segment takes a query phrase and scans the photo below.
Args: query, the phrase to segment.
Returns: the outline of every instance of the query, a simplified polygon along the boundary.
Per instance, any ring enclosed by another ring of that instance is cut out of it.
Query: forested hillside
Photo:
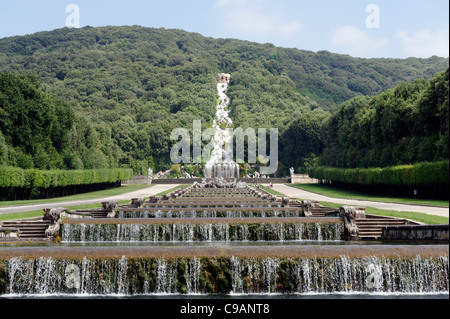
[[[33,75],[21,75],[10,73],[0,73],[0,165],[19,167],[26,169],[35,168],[44,170],[49,169],[85,169],[119,167],[115,157],[115,152],[121,152],[110,137],[111,132],[109,127],[89,122],[82,116],[74,114],[70,104],[51,95],[42,90],[39,83]]]
[[[132,167],[136,172],[144,172],[150,166],[157,170],[170,168],[169,154],[172,143],[169,139],[170,133],[176,126],[192,130],[193,119],[201,119],[205,128],[212,124],[217,96],[215,84],[217,72],[226,72],[232,75],[229,95],[231,99],[231,114],[236,126],[278,128],[281,134],[295,128],[292,123],[308,120],[313,131],[335,111],[341,103],[357,96],[373,96],[407,81],[411,82],[419,78],[428,80],[448,66],[448,59],[434,57],[427,59],[359,59],[324,51],[318,53],[230,39],[214,39],[180,30],[152,29],[133,26],[72,29],[67,28],[25,36],[0,39],[0,72],[32,74],[37,78],[4,75],[5,83],[21,86],[29,85],[35,93],[31,97],[24,91],[16,97],[13,88],[3,83],[2,103],[20,103],[19,96],[36,106],[43,97],[54,114],[68,120],[44,130],[46,137],[26,132],[31,138],[24,144],[14,139],[14,130],[9,123],[3,123],[0,138],[0,148],[9,151],[7,156],[0,154],[8,164],[26,168],[30,166],[41,168],[70,168]],[[322,146],[312,143],[307,151],[312,154],[307,161],[316,162]],[[284,167],[295,166],[297,157],[287,156],[279,159]],[[286,139],[280,145],[294,151],[299,144],[290,144]],[[47,160],[38,161],[40,154],[59,154]],[[425,85],[425,80],[411,85]],[[359,97],[363,101],[371,99]]]
[[[323,124],[323,143],[325,148],[321,157],[321,165],[346,168],[367,167],[383,167],[421,162],[432,162],[449,159],[449,68],[444,72],[437,74],[431,81],[417,80],[412,83],[404,83],[373,98],[367,97],[358,97],[344,103],[334,115]]]

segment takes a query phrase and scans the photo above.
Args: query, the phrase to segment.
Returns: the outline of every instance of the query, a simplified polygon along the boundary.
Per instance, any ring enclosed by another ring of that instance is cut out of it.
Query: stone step
[[[2,227],[8,228],[12,228],[19,229],[21,231],[40,231],[45,230],[49,227],[27,227],[15,226],[7,225]]]
[[[106,218],[108,214],[108,213],[92,213],[93,218]]]
[[[47,227],[51,224],[47,223],[6,223],[6,222],[2,224],[5,225],[13,226],[30,227]]]
[[[325,217],[325,214],[323,213],[312,213],[312,216],[315,217]]]
[[[371,231],[382,232],[382,228],[380,227],[368,227],[366,228],[359,228],[359,231],[362,232],[369,232]]]
[[[38,235],[24,235],[26,234],[22,235],[21,233],[20,238],[21,239],[43,239],[48,238],[44,235],[46,234]]]
[[[377,234],[381,235],[382,231],[380,230],[365,230],[361,231],[361,229],[359,233],[364,235],[371,234]]]
[[[20,237],[22,237],[22,235],[30,235],[28,236],[35,235],[45,235],[45,230],[37,231],[39,230],[29,231],[31,230],[26,231],[22,231],[21,229],[20,233]]]
[[[383,218],[377,219],[371,218],[367,218],[365,219],[359,219],[356,221],[375,222],[405,222],[405,220],[401,219],[391,219]]]
[[[394,226],[401,226],[404,224],[400,225],[394,225],[390,224],[382,225],[358,225],[357,223],[357,227],[360,229],[368,229],[372,228],[379,229],[381,230],[382,228]]]
[[[30,225],[49,224],[49,221],[6,221],[2,223],[5,224],[17,224]]]
[[[381,237],[382,233],[383,232],[370,231],[372,232],[361,232],[359,233],[359,237],[371,236],[380,237]]]
[[[358,221],[360,220],[356,221],[356,224],[361,224],[361,225],[365,224],[370,225],[384,225],[389,224],[387,225],[397,224],[401,224],[401,225],[405,224],[405,221]]]
[[[8,227],[15,228],[19,230],[19,237],[22,239],[42,239],[46,238],[45,234],[45,230],[49,227],[50,223],[49,221],[37,220],[21,220],[19,221],[10,221],[4,222],[2,227]]]

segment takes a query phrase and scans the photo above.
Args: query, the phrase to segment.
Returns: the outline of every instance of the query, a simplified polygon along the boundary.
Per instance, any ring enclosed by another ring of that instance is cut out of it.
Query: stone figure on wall
[[[292,166],[290,169],[290,175],[293,176],[294,174],[294,169]]]

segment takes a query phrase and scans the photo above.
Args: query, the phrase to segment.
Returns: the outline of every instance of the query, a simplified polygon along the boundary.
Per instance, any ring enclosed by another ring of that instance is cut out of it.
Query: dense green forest
[[[18,167],[25,169],[37,168],[42,170],[55,169],[87,169],[117,167],[113,153],[121,150],[112,142],[110,128],[87,121],[84,117],[74,113],[69,103],[56,98],[42,89],[39,83],[33,75],[19,75],[11,73],[0,73],[0,165]]]
[[[434,162],[449,159],[449,68],[438,74],[431,81],[417,80],[411,83],[404,83],[393,89],[388,90],[375,97],[357,97],[343,104],[333,116],[323,123],[322,134],[324,149],[320,159],[320,165],[336,167],[349,168],[383,167],[421,162]]]
[[[226,72],[232,75],[229,93],[231,100],[231,115],[236,127],[279,128],[281,150],[280,161],[281,173],[291,166],[302,169],[320,163],[339,166],[344,164],[331,162],[333,156],[349,158],[347,154],[332,155],[340,147],[325,123],[332,123],[350,104],[375,110],[374,96],[394,94],[390,90],[400,85],[420,97],[431,85],[428,81],[448,66],[448,59],[434,57],[427,59],[361,59],[322,51],[317,53],[231,39],[215,39],[179,30],[154,29],[133,26],[72,29],[67,28],[25,36],[0,39],[0,72],[5,72],[0,78],[0,164],[25,168],[56,169],[76,169],[118,167],[132,167],[136,173],[145,173],[148,167],[158,170],[170,168],[169,152],[173,142],[169,140],[170,132],[178,126],[192,130],[192,121],[200,119],[204,128],[209,127],[214,116],[217,94],[215,85],[217,72]],[[434,130],[434,118],[427,108],[417,106],[424,115],[431,116],[427,129]],[[436,159],[445,156],[444,151],[430,131],[434,142]],[[351,157],[349,165],[371,165],[373,163]],[[385,141],[375,141],[376,148]],[[405,147],[415,142],[405,141]],[[413,160],[423,160],[418,154]]]

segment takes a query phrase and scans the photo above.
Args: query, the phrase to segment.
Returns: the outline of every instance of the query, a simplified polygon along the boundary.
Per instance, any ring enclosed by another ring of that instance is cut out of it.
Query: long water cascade
[[[341,257],[277,258],[269,257],[257,258],[227,257],[205,258],[129,258],[125,257],[108,259],[91,258],[71,259],[39,258],[35,259],[11,258],[2,266],[8,274],[2,290],[10,295],[33,294],[106,294],[111,295],[192,294],[260,294],[287,293],[291,294],[328,293],[447,293],[449,288],[448,257],[425,258],[419,257],[410,258],[360,257],[339,256]],[[67,268],[77,269],[78,280],[72,285],[67,285]],[[213,276],[218,270],[222,274],[217,281]]]
[[[174,223],[146,224],[139,223],[127,224],[86,224],[82,223],[72,224],[65,224],[62,233],[62,243],[80,242],[84,243],[95,242],[189,242],[258,242],[291,241],[295,242],[310,241],[339,241],[343,239],[344,228],[342,223],[300,223],[296,222],[288,223],[216,223],[207,222],[201,223]]]
[[[218,77],[217,89],[219,97],[219,103],[216,108],[216,118],[214,119],[213,128],[215,130],[215,134],[212,140],[213,150],[212,150],[210,159],[205,166],[204,171],[204,176],[207,178],[214,178],[218,177],[227,178],[235,178],[239,177],[239,165],[233,161],[233,154],[232,141],[233,137],[230,131],[230,128],[233,123],[229,115],[230,98],[226,95],[230,78],[229,74],[219,74]]]
[[[5,243],[0,240],[0,298],[67,296],[103,298],[136,296],[159,299],[161,295],[183,299],[185,295],[241,297],[263,295],[268,299],[282,295],[291,298],[308,298],[319,295],[325,298],[339,298],[353,294],[365,298],[403,296],[438,298],[449,298],[449,241],[431,240],[426,242],[402,241],[380,238],[348,239],[352,235],[365,231],[373,235],[391,228],[399,232],[413,228],[414,221],[366,214],[364,207],[324,207],[317,202],[275,195],[264,188],[239,181],[239,167],[233,160],[232,140],[227,129],[233,123],[228,116],[229,99],[226,95],[230,76],[220,73],[217,87],[220,99],[214,124],[215,131],[212,156],[205,169],[206,178],[189,186],[181,186],[168,194],[162,193],[143,198],[133,198],[130,203],[103,202],[101,208],[71,211],[63,208],[46,209],[39,223],[46,225],[44,241],[31,243],[20,238],[17,243]],[[7,227],[0,222],[0,227],[5,233],[14,231],[14,223]],[[37,232],[35,224],[31,231]]]

